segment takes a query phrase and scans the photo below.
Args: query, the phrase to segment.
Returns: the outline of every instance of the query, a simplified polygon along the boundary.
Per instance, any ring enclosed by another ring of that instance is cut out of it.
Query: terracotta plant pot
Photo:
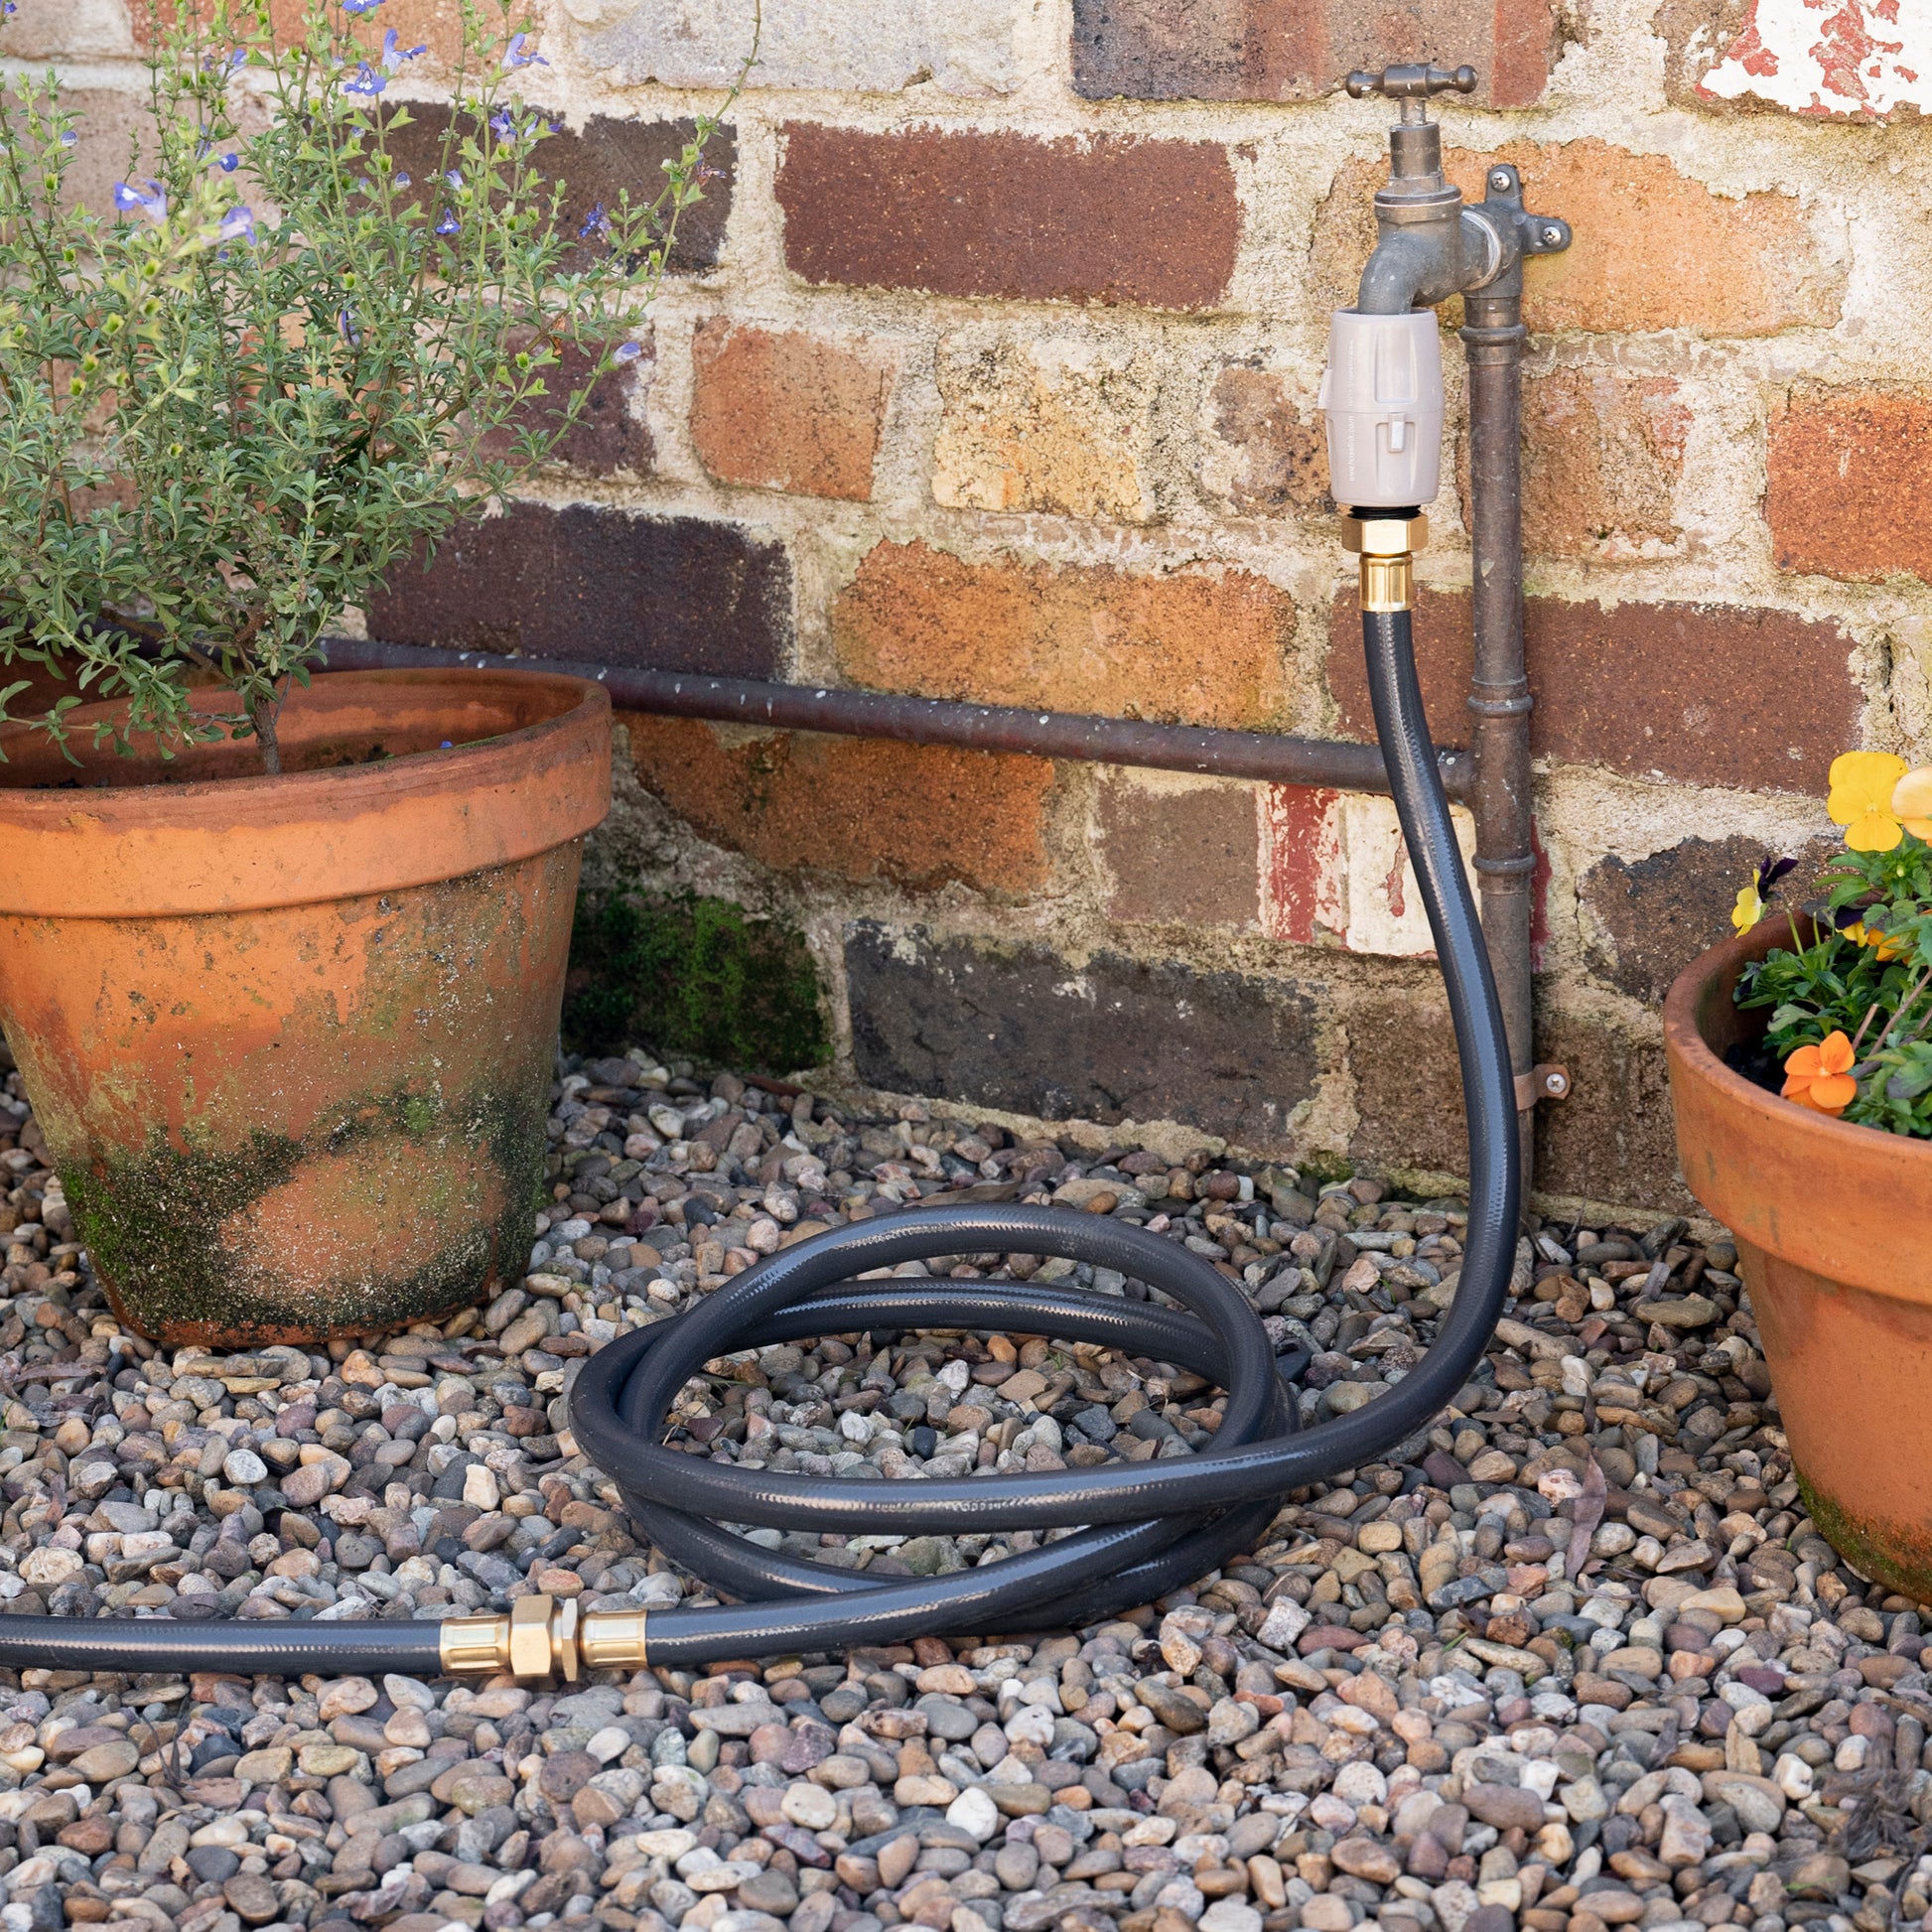
[[[123,1319],[166,1343],[256,1345],[379,1331],[453,1311],[521,1274],[542,1168],[552,1060],[583,839],[610,801],[610,704],[602,687],[563,677],[452,670],[329,674],[291,695],[280,720],[285,774],[263,777],[256,746],[223,741],[164,760],[147,747],[131,758],[92,748],[87,728],[109,705],[71,713],[73,764],[42,736],[19,728],[0,736],[0,1015],[82,1239]]]
[[[1678,977],[1665,1004],[1665,1028],[1679,1157],[1691,1192],[1733,1233],[1807,1508],[1819,1530],[1864,1574],[1922,1601],[1932,1600],[1932,1409],[1925,1400],[1932,1348],[1932,1143],[1834,1120],[1785,1100],[1727,1068],[1722,1056],[1735,1042],[1762,1036],[1768,1014],[1736,1010],[1731,995],[1742,967],[1791,939],[1781,916],[1703,954]]]

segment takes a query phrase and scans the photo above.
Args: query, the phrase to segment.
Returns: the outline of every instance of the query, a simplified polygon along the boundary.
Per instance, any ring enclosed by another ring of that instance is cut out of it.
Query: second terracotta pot
[[[1762,1035],[1766,1015],[1738,1011],[1731,996],[1743,966],[1791,939],[1781,917],[1702,955],[1676,980],[1665,1006],[1665,1028],[1680,1164],[1693,1194],[1733,1233],[1807,1508],[1819,1530],[1863,1573],[1921,1601],[1932,1600],[1932,1143],[1835,1120],[1785,1100],[1729,1069],[1722,1056],[1732,1043]]]
[[[145,747],[131,759],[89,746],[95,706],[71,715],[73,765],[37,734],[8,731],[0,778],[0,1015],[77,1226],[119,1313],[137,1329],[167,1342],[243,1346],[380,1331],[449,1312],[520,1275],[531,1235],[582,837],[609,808],[610,706],[601,687],[565,677],[488,674],[452,670],[328,674],[291,696],[280,723],[285,774],[264,778],[254,745],[218,742],[166,760]]]

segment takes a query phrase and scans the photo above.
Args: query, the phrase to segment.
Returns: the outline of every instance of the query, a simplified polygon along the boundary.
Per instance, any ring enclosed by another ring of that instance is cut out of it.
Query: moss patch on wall
[[[780,921],[751,917],[729,900],[683,893],[664,896],[611,892],[584,894],[578,904],[563,1017],[563,1038],[571,1051],[617,1051],[632,1039],[644,1039],[659,1049],[717,1064],[776,1073],[820,1066],[829,1056],[820,978],[800,931]]]

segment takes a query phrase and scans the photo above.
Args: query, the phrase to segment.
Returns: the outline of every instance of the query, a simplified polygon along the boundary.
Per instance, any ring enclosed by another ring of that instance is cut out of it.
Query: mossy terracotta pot
[[[148,745],[125,757],[90,743],[99,705],[69,715],[71,763],[40,734],[11,729],[0,740],[0,1014],[77,1226],[121,1317],[160,1341],[245,1346],[386,1330],[472,1303],[521,1273],[542,1167],[552,1061],[583,837],[606,813],[610,795],[610,701],[600,686],[562,677],[452,670],[326,674],[290,696],[279,722],[284,773],[265,777],[253,743],[221,741],[164,759]]]
[[[1726,1067],[1723,1055],[1731,1044],[1761,1036],[1767,1015],[1737,1010],[1731,996],[1743,966],[1791,939],[1782,916],[1703,954],[1676,980],[1665,1005],[1665,1028],[1677,1141],[1685,1179],[1698,1199],[1733,1233],[1807,1508],[1820,1531],[1864,1574],[1922,1601],[1932,1600],[1932,1143],[1838,1121],[1783,1099]]]

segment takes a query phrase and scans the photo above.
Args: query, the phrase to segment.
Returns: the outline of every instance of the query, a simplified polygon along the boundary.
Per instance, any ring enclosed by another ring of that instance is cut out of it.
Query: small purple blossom
[[[359,63],[355,76],[344,84],[344,92],[374,97],[383,92],[387,84],[387,76],[380,72],[367,62]]]
[[[402,49],[398,47],[399,35],[395,29],[386,30],[381,60],[384,69],[391,73],[397,71],[401,64],[421,57],[427,50],[427,44],[420,44],[410,49]]]
[[[445,179],[451,188],[458,191],[462,191],[466,185],[460,170],[452,169],[445,174]]]
[[[373,12],[385,0],[342,0],[344,13],[353,16],[365,15]]]
[[[543,57],[526,49],[529,37],[526,33],[518,32],[511,37],[504,58],[505,69],[512,70],[535,65],[546,66],[550,64]]]
[[[454,235],[460,231],[461,223],[454,211],[446,209],[442,217],[436,224],[433,230],[435,234],[442,236]]]
[[[151,180],[146,185],[146,193],[125,182],[116,182],[113,187],[113,198],[116,208],[124,212],[142,211],[152,222],[161,223],[167,216],[167,202],[166,191],[159,182]]]
[[[637,359],[642,353],[641,345],[633,342],[627,342],[619,345],[613,352],[613,362],[620,364],[626,364]]]
[[[16,0],[4,0],[4,4],[0,4],[0,18],[12,17],[18,10]]]
[[[594,234],[608,233],[610,226],[609,216],[602,203],[596,203],[591,208],[578,232],[579,239],[588,239]]]
[[[405,171],[398,171],[393,178],[393,186],[399,191],[408,190],[413,184],[413,178]]]
[[[70,147],[77,145],[77,133],[70,128],[62,132],[59,138],[62,146]]]
[[[514,139],[518,132],[516,123],[507,106],[500,106],[489,119],[487,125],[500,142]]]
[[[361,334],[352,309],[345,307],[339,312],[338,323],[339,332],[345,343],[352,346],[360,345]]]
[[[217,230],[222,241],[244,241],[252,245],[257,239],[254,217],[250,208],[244,206],[238,206],[225,212]]]

